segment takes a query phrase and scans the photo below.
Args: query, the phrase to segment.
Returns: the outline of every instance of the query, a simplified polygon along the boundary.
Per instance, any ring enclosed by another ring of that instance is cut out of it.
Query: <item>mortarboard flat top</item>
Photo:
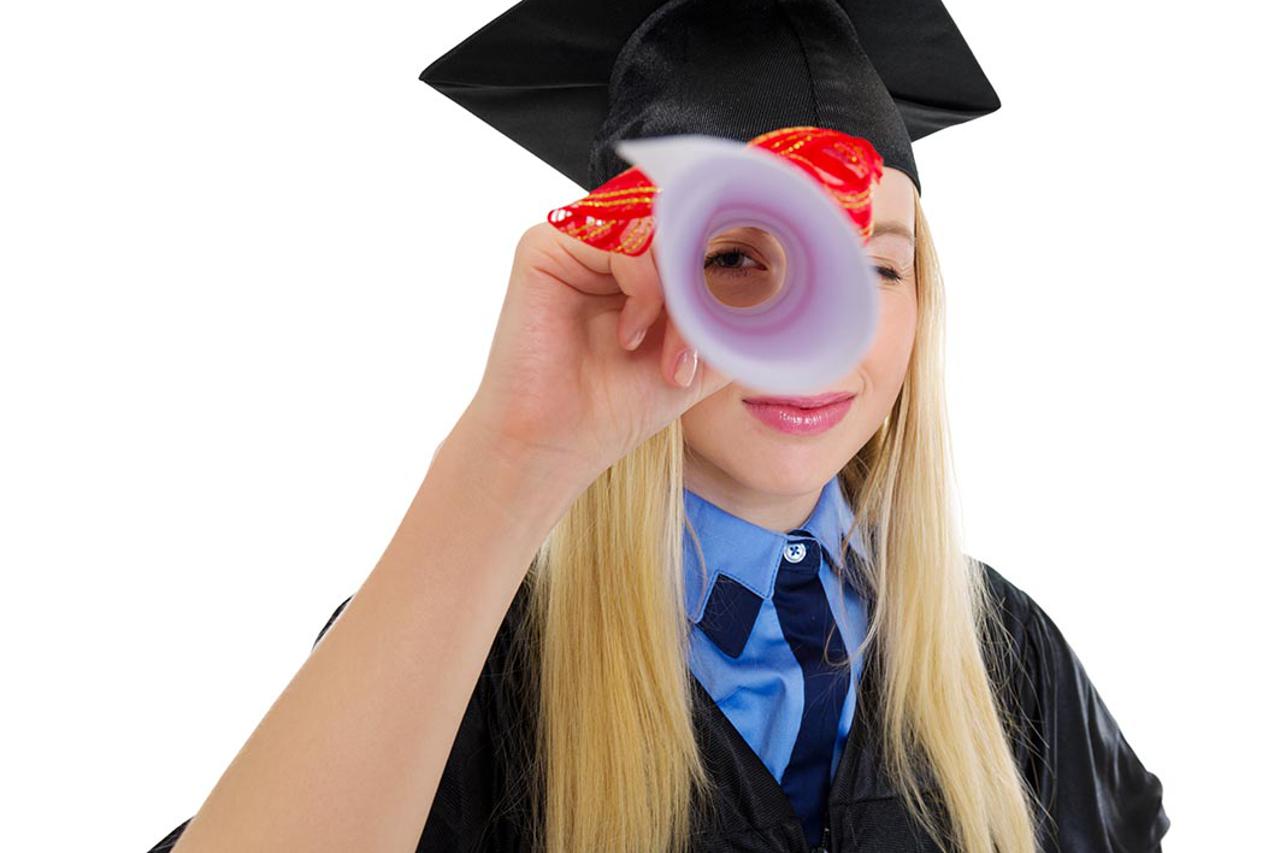
[[[910,143],[943,128],[994,112],[1001,103],[947,10],[936,0],[538,0],[522,0],[433,61],[418,77],[589,191],[627,167],[610,146],[619,139],[685,133],[706,133],[745,141],[764,131],[797,124],[829,127],[870,140],[888,166],[903,171],[921,188]]]

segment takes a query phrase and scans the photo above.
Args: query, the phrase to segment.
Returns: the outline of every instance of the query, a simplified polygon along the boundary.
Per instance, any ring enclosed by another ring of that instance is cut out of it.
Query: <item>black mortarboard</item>
[[[745,141],[775,128],[802,125],[826,127],[869,139],[889,167],[905,172],[921,188],[910,143],[937,130],[993,112],[1001,103],[943,4],[935,0],[522,0],[428,65],[420,78],[590,191],[631,165],[611,149],[616,140],[697,132]]]

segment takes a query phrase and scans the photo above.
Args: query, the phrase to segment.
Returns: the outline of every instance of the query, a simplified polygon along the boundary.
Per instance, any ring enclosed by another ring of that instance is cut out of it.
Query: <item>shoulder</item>
[[[1039,605],[1023,590],[990,565],[974,558],[970,558],[981,569],[987,589],[999,611],[1007,628],[1024,627],[1034,611],[1039,610]]]
[[[1047,690],[1058,686],[1058,680],[1064,677],[1083,677],[1083,666],[1061,630],[1037,600],[992,566],[980,560],[974,560],[981,569],[994,614],[998,616],[1003,630],[1002,642],[995,643],[1016,666],[1023,680],[1018,686],[1022,688],[1021,698],[1027,699],[1026,690],[1033,690],[1035,699],[1042,700]]]
[[[1074,692],[1079,700],[1101,703],[1081,661],[1057,625],[1041,605],[1028,593],[986,562],[974,560],[982,571],[994,616],[998,616],[1002,630],[993,631],[984,650],[1006,700],[1013,700],[1016,706],[1012,710],[1031,723],[1041,724],[1055,717],[1055,703],[1062,701],[1068,691]]]
[[[1003,655],[991,656],[1012,666],[995,670],[1015,723],[1015,752],[1022,769],[1044,809],[1038,829],[1050,849],[1067,853],[1138,851],[1157,851],[1170,823],[1162,805],[1163,784],[1138,758],[1065,635],[1039,602],[990,565],[976,560],[983,573],[993,606],[1008,633]]]

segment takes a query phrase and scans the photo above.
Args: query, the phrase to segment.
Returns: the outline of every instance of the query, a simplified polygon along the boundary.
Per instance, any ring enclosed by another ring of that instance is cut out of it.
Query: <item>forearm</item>
[[[278,698],[218,782],[175,848],[177,852],[286,850],[405,853],[415,847],[469,699],[497,630],[539,544],[581,488],[565,469],[499,445],[465,415],[438,450],[414,500],[377,566]]]

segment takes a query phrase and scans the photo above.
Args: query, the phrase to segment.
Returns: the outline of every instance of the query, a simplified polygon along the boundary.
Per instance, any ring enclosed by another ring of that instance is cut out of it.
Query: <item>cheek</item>
[[[916,302],[913,294],[887,292],[881,302],[881,316],[873,343],[859,368],[881,392],[895,399],[907,370],[914,342],[917,318],[916,311]]]
[[[731,427],[734,417],[743,405],[740,401],[743,396],[749,396],[738,383],[732,382],[700,401],[682,414],[681,421],[686,443],[696,450],[703,451],[716,443],[722,443],[725,430]]]

